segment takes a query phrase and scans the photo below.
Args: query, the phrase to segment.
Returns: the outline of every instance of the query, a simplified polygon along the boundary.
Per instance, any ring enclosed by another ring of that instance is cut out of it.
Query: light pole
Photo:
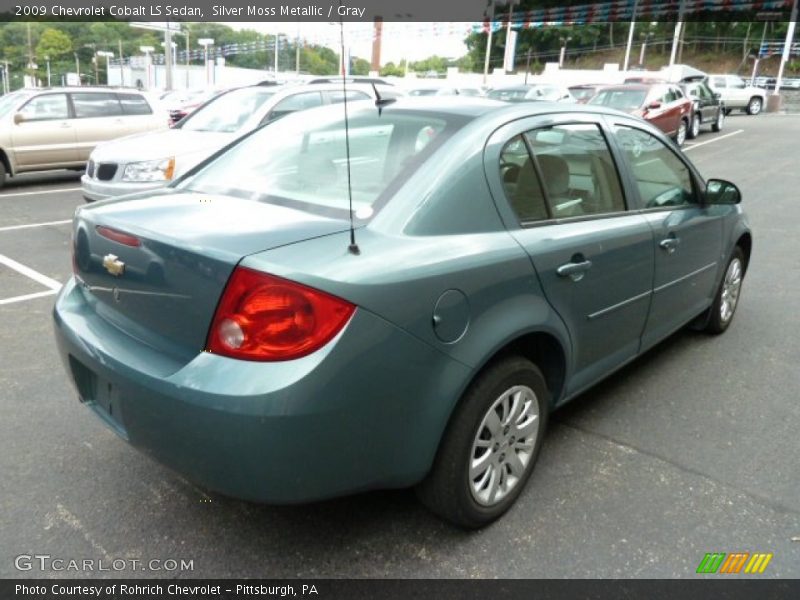
[[[145,54],[146,72],[146,86],[148,90],[151,88],[151,59],[150,54],[156,49],[152,46],[140,46],[139,50]]]
[[[647,43],[650,38],[653,34],[650,32],[642,35],[643,40],[640,52],[639,63],[640,66],[644,66],[644,62]]]
[[[166,91],[172,91],[173,75],[173,68],[176,63],[177,65],[177,43],[171,41],[171,37],[168,45],[167,41],[160,44],[164,48],[165,62],[165,67],[167,75],[166,80]],[[169,35],[169,29],[165,34],[165,35]]]
[[[566,53],[567,43],[573,38],[569,37],[561,37],[560,42],[562,43],[559,62],[559,68],[563,68]]]
[[[209,67],[208,47],[214,44],[214,40],[211,38],[200,38],[197,43],[204,47],[204,62],[206,74],[206,81],[207,85],[211,85],[211,75]]]
[[[635,0],[633,6],[631,19],[629,28],[629,32],[624,61],[623,71],[627,71],[629,67],[629,62],[632,45],[636,19],[636,14],[639,0]]]
[[[74,52],[75,63],[76,67],[76,74],[78,82],[78,85],[80,85],[80,67],[79,58],[77,52]]]
[[[46,64],[47,79],[47,83],[48,87],[51,87],[51,76],[50,59],[49,55],[45,55],[44,57]]]
[[[109,51],[97,51],[95,55],[106,58],[106,85],[110,85],[109,79],[110,75],[109,64],[110,58],[114,57],[114,53]]]
[[[491,44],[492,40],[493,26],[495,8],[495,4],[494,0],[491,0],[490,14],[488,20],[488,32],[484,66],[483,85],[486,86],[490,62]]]

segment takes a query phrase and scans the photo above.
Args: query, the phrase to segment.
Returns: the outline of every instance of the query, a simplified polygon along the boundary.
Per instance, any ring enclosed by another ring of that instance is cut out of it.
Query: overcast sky
[[[470,29],[472,23],[431,23],[417,22],[409,23],[387,22],[383,24],[381,63],[393,62],[397,63],[404,58],[413,61],[420,60],[433,55],[456,58],[463,56],[468,51],[462,41]],[[345,22],[344,26],[345,34],[345,45],[349,47],[351,55],[370,60],[372,43],[373,23]],[[299,25],[299,35],[311,42],[330,47],[339,53],[339,23],[312,23],[306,22]],[[229,22],[225,24],[237,29],[253,29],[263,33],[282,33],[290,37],[298,36],[298,24],[282,22]]]

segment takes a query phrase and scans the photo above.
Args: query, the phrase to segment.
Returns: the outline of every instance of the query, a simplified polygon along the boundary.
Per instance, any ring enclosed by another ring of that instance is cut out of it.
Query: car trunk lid
[[[308,239],[347,230],[347,221],[320,217],[294,209],[225,196],[167,192],[156,196],[88,206],[78,212],[74,222],[75,273],[99,314],[141,341],[181,356],[191,356],[203,350],[208,329],[221,294],[233,269],[244,256]]]

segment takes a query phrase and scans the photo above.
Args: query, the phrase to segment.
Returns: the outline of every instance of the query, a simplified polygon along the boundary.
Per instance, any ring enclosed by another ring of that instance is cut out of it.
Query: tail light
[[[258,361],[279,361],[300,358],[321,348],[343,329],[355,310],[355,306],[341,299],[297,283],[238,266],[231,276],[224,291],[211,325],[206,346],[209,352],[239,359]]]

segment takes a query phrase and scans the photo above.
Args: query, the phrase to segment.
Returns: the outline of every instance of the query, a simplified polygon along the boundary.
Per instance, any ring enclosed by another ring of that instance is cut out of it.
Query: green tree
[[[37,45],[35,55],[41,62],[46,56],[52,60],[56,60],[72,52],[72,40],[63,32],[53,28],[49,28],[44,30],[40,37]]]

